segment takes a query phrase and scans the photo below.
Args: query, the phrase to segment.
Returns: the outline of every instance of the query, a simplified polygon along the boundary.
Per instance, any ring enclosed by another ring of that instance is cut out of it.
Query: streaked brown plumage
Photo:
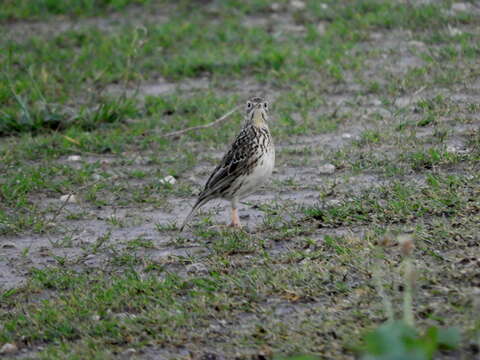
[[[273,141],[267,124],[268,118],[268,105],[261,97],[255,97],[247,101],[245,123],[226,154],[210,176],[191,211],[181,226],[181,231],[192,217],[195,211],[207,202],[216,198],[222,198],[230,201],[232,205],[232,226],[241,227],[237,210],[239,200],[253,192],[270,177],[273,170],[275,159],[275,151]]]

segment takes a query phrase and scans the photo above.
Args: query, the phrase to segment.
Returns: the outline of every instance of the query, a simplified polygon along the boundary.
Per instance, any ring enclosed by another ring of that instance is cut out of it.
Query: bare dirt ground
[[[295,293],[261,299],[258,310],[237,311],[231,318],[213,318],[180,340],[145,346],[139,349],[120,349],[115,358],[160,359],[164,358],[195,359],[266,358],[278,350],[282,353],[299,352],[298,346],[276,346],[284,331],[286,343],[303,344],[303,336],[317,336],[319,340],[308,344],[307,349],[330,359],[351,358],[357,356],[344,346],[349,337],[358,337],[364,329],[354,327],[355,316],[364,321],[361,312],[367,311],[372,322],[382,321],[380,300],[361,285],[372,276],[364,273],[374,260],[350,262],[324,244],[327,237],[342,238],[358,255],[369,254],[379,231],[395,231],[414,235],[419,244],[414,259],[420,277],[414,306],[420,322],[431,324],[437,318],[440,324],[453,323],[473,332],[468,313],[475,311],[475,297],[480,288],[479,267],[480,249],[478,208],[471,210],[469,219],[436,215],[386,222],[370,220],[349,223],[305,220],[305,209],[341,206],[354,198],[402,183],[408,187],[420,189],[428,185],[431,175],[472,177],[472,196],[478,196],[478,161],[471,155],[479,150],[472,140],[480,131],[478,64],[471,66],[471,78],[463,73],[461,80],[435,85],[430,78],[413,91],[394,96],[368,91],[371,82],[385,87],[395,79],[407,78],[413,69],[426,67],[425,53],[436,51],[435,46],[423,42],[408,29],[377,30],[349,51],[368,54],[361,71],[345,71],[343,82],[332,87],[319,86],[311,96],[321,97],[322,103],[310,112],[309,117],[331,116],[340,119],[336,127],[318,134],[281,135],[277,141],[278,162],[270,184],[244,200],[239,213],[247,235],[258,242],[252,251],[228,254],[231,268],[255,266],[270,259],[274,268],[296,252],[324,250],[324,256],[317,260],[304,254],[299,262],[324,278],[318,281],[346,284],[346,293],[325,284],[318,293],[305,291],[297,301]],[[106,201],[102,206],[88,200],[88,188],[73,191],[77,201],[65,204],[56,194],[41,193],[32,197],[45,219],[46,231],[7,235],[0,238],[0,282],[4,290],[20,288],[28,282],[32,270],[58,266],[86,273],[92,271],[121,272],[122,266],[131,266],[146,277],[146,264],[157,264],[183,278],[203,276],[217,267],[210,259],[223,250],[218,249],[224,225],[228,220],[228,202],[213,201],[204,206],[185,233],[179,233],[175,228],[183,219],[211,170],[223,153],[222,146],[203,150],[195,160],[195,165],[178,175],[167,196],[156,194],[153,190],[143,196],[156,200],[149,203],[122,198],[125,193],[135,193],[148,185],[148,180],[129,175],[136,172],[157,173],[155,158],[162,155],[150,150],[107,155],[79,153],[79,160],[72,161],[67,155],[57,159],[58,163],[78,172],[88,164],[93,165],[98,184],[111,183],[118,185],[118,194],[107,187],[96,195]],[[146,15],[135,8],[129,12],[98,18],[44,22],[18,22],[9,27],[6,37],[20,39],[34,33],[41,37],[85,27],[96,27],[105,31],[113,31],[124,24],[165,21],[168,11]],[[121,93],[142,98],[215,89],[207,77],[177,81],[148,79],[128,89],[113,83],[106,91],[113,96]],[[247,77],[244,81],[230,82],[226,91],[245,98],[259,88],[273,100],[271,129],[276,127],[275,99],[280,96],[274,85],[266,89],[259,79]],[[278,23],[274,14],[247,16],[245,26],[274,26],[271,33],[305,32],[306,28],[292,19]],[[424,166],[406,155],[415,151],[427,154],[432,147],[458,160]],[[442,103],[433,123],[401,130],[405,124],[417,124],[425,117],[418,104],[441,97]],[[441,359],[474,358],[479,350],[473,339],[467,336],[460,350],[439,355]],[[13,358],[37,358],[46,345],[22,348]],[[111,261],[124,253],[141,261],[115,267]],[[253,335],[260,337],[273,333],[265,344],[250,346],[247,339]],[[387,261],[392,267],[400,260],[394,246],[385,250],[393,257]],[[458,25],[455,31],[479,34],[478,28]],[[292,224],[281,236],[274,228],[280,224]],[[405,170],[389,174],[388,165]],[[291,114],[294,121],[302,122],[297,114]],[[465,310],[456,312],[451,303]],[[257,260],[255,252],[267,255]],[[444,132],[444,142],[437,141]],[[448,67],[442,67],[441,72],[448,72]],[[146,246],[132,246],[140,242]],[[346,312],[349,323],[344,322]]]

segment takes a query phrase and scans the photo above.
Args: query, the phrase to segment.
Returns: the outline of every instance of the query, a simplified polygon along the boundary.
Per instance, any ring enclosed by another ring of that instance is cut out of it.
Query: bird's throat
[[[252,124],[257,127],[264,127],[266,124],[266,119],[264,113],[261,111],[256,111],[253,113],[252,120]]]

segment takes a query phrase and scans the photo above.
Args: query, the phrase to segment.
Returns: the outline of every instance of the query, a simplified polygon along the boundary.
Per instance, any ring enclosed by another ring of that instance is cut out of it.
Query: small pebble
[[[114,316],[118,319],[124,320],[127,319],[135,319],[137,316],[135,314],[125,313],[119,313]]]
[[[353,135],[349,133],[345,133],[341,135],[342,139],[350,139],[354,136]]]
[[[170,184],[172,185],[176,183],[176,179],[172,176],[169,175],[162,179],[160,181],[161,184]]]
[[[71,162],[77,162],[81,160],[81,156],[77,155],[72,155],[68,156],[67,160]]]
[[[134,160],[134,164],[139,165],[147,165],[152,162],[151,161],[150,158],[146,157],[136,157]]]
[[[16,248],[17,246],[12,242],[5,242],[7,243],[3,243],[1,246],[1,248],[7,249],[8,248]]]
[[[447,145],[446,150],[447,152],[451,153],[462,154],[466,154],[470,152],[468,151],[470,150],[459,147],[449,144],[451,145]]]
[[[341,200],[337,199],[332,199],[328,201],[327,200],[327,205],[330,206],[338,206],[342,204]]]
[[[303,1],[296,0],[292,0],[290,3],[291,7],[297,10],[301,10],[305,9],[306,5]]]
[[[97,314],[96,314],[91,317],[92,321],[98,321],[100,320],[100,316]]]
[[[0,349],[0,354],[8,354],[13,353],[18,351],[18,347],[14,344],[10,343],[5,343]]]
[[[73,195],[63,195],[60,197],[60,201],[64,202],[75,203],[77,202],[76,196],[72,194]]]
[[[334,165],[332,164],[327,164],[320,166],[319,169],[318,168],[320,174],[332,174],[334,173],[336,169]]]
[[[453,11],[457,11],[459,12],[464,11],[468,11],[469,9],[469,5],[465,3],[454,3],[451,8]]]
[[[207,267],[204,264],[200,263],[193,263],[195,264],[191,264],[186,267],[187,273],[207,273],[208,271]]]
[[[408,42],[409,45],[415,47],[425,47],[425,43],[419,41],[413,40]]]
[[[319,35],[324,35],[326,31],[326,24],[324,22],[320,22],[317,26],[317,31]]]
[[[458,152],[458,148],[456,146],[452,145],[447,145],[446,150],[447,152],[452,153],[456,153]]]
[[[270,5],[271,10],[275,12],[280,10],[281,7],[280,4],[276,3],[274,3]]]
[[[449,24],[448,26],[448,31],[451,36],[455,36],[460,35],[464,32],[463,31],[457,28],[451,27]]]
[[[130,349],[126,349],[124,352],[125,355],[131,355],[137,352],[134,348],[128,348]]]

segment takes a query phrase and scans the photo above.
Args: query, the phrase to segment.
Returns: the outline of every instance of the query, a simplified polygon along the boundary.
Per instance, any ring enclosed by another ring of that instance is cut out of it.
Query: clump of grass
[[[63,131],[69,128],[75,127],[81,130],[90,131],[114,124],[120,124],[130,117],[134,117],[138,114],[138,110],[133,99],[118,98],[119,99],[106,99],[94,108],[90,108],[82,107],[77,114],[66,108],[53,107],[43,103],[30,105],[20,97],[17,98],[21,108],[20,112],[14,115],[6,113],[0,114],[0,136],[14,135],[25,132],[29,132],[33,134],[50,131]]]
[[[402,359],[431,360],[438,351],[444,349],[452,350],[458,346],[459,340],[459,335],[458,330],[451,328],[445,328],[431,327],[423,333],[419,332],[415,327],[409,325],[403,320],[398,320],[383,325],[365,336],[365,353],[361,360],[387,360]]]
[[[423,334],[415,327],[414,319],[413,298],[415,279],[415,270],[411,256],[414,249],[413,238],[408,235],[399,235],[398,240],[403,258],[401,265],[403,272],[403,315],[400,320],[396,320],[390,300],[384,290],[380,271],[374,272],[377,290],[382,299],[384,306],[384,310],[388,318],[387,322],[367,334],[364,338],[364,343],[362,347],[362,360],[383,360],[404,359],[431,360],[437,351],[444,349],[455,349],[460,341],[459,331],[455,328],[440,328],[436,326],[429,327]]]
[[[0,21],[5,20],[40,19],[45,18],[51,15],[61,15],[79,16],[98,15],[98,11],[103,12],[111,10],[119,10],[134,4],[147,4],[151,0],[66,0],[62,1],[54,0],[39,0],[35,1],[23,0],[18,1],[12,0],[6,0],[2,5],[0,12]]]
[[[431,169],[437,166],[440,166],[444,164],[450,164],[461,161],[461,156],[457,154],[441,149],[431,148],[426,151],[417,151],[405,154],[401,157],[406,161],[410,162],[412,169],[416,171],[420,171],[426,169]]]
[[[370,0],[362,0],[351,3],[335,2],[329,2],[327,7],[322,6],[324,3],[313,1],[309,2],[310,14],[316,18],[321,20],[332,21],[342,21],[357,29],[391,29],[399,27],[405,27],[414,30],[418,30],[432,28],[437,28],[443,25],[447,19],[447,15],[442,11],[442,7],[437,4],[424,4],[417,6],[412,6],[408,4],[402,4],[394,1]]]
[[[475,210],[479,203],[473,195],[477,192],[476,187],[479,179],[462,176],[448,176],[431,174],[426,176],[427,186],[421,188],[399,183],[370,190],[359,195],[355,195],[338,205],[326,207],[317,206],[306,208],[305,212],[308,217],[317,221],[324,227],[338,226],[352,224],[385,223],[389,224],[398,223],[403,223],[426,216],[451,216],[465,214]]]

